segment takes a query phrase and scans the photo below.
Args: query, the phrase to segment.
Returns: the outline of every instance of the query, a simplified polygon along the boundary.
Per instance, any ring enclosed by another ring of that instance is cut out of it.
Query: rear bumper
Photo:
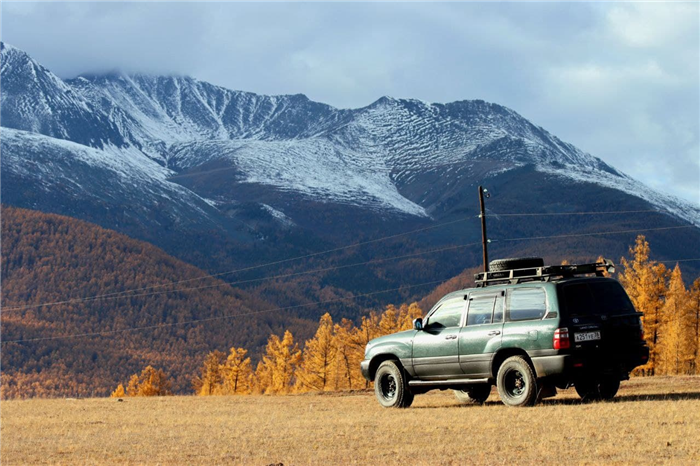
[[[646,364],[649,358],[649,348],[645,344],[623,354],[597,353],[578,353],[538,356],[532,356],[531,359],[537,375],[540,378],[574,373],[579,371],[614,372],[627,374],[637,367]]]
[[[360,364],[360,366],[361,372],[364,378],[369,381],[372,381],[369,370],[370,362],[369,360],[363,360]]]

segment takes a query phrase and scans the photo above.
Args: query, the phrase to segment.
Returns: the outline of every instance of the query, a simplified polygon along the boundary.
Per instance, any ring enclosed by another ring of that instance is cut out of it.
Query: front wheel
[[[532,368],[526,360],[519,356],[512,356],[504,361],[500,367],[497,376],[497,386],[500,397],[504,404],[515,407],[531,406],[535,404],[537,397],[537,382],[535,374]]]
[[[376,373],[374,384],[376,397],[382,407],[389,408],[408,408],[413,402],[414,396],[409,389],[406,377],[401,367],[395,361],[389,360],[381,363]]]

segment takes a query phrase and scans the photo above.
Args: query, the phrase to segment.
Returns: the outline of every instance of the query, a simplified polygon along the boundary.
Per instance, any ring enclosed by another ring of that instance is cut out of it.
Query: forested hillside
[[[168,255],[154,246],[72,218],[7,207],[2,207],[2,389],[4,397],[22,396],[65,395],[77,396],[106,395],[120,381],[149,364],[162,368],[172,377],[174,392],[190,391],[191,378],[201,365],[201,354],[221,347],[244,346],[254,351],[264,346],[269,335],[283,329],[293,329],[303,335],[312,333],[315,326],[280,312],[263,313],[238,319],[227,317],[270,309],[275,307],[250,293],[235,289],[220,281],[212,279],[193,280],[208,274]],[[117,294],[97,300],[70,302],[74,298],[109,294],[191,279],[177,288],[206,288],[197,290],[162,293],[172,287],[147,288],[124,297]],[[50,339],[72,334],[103,333],[107,334],[63,339]],[[120,333],[123,328],[157,326],[162,324],[167,326]],[[38,307],[23,307],[29,304],[68,301],[62,304]],[[189,320],[220,318],[194,325]],[[39,341],[12,342],[19,339]]]

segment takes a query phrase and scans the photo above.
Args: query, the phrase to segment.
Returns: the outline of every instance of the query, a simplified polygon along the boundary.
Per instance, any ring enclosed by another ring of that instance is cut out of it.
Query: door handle
[[[488,333],[489,336],[493,336],[500,335],[501,333],[500,331],[496,330],[494,331],[492,331]]]
[[[457,335],[448,335],[444,337],[446,338],[444,339],[449,340],[456,339],[457,337]]]

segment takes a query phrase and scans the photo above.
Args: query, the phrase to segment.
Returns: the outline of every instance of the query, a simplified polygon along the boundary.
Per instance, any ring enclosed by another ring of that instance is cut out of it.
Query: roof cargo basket
[[[600,262],[585,264],[559,265],[534,267],[488,272],[481,272],[474,275],[477,288],[497,284],[516,284],[529,281],[550,281],[556,279],[569,278],[577,276],[587,275],[604,276],[605,272],[614,273],[615,270],[613,262],[607,259],[604,259]]]

